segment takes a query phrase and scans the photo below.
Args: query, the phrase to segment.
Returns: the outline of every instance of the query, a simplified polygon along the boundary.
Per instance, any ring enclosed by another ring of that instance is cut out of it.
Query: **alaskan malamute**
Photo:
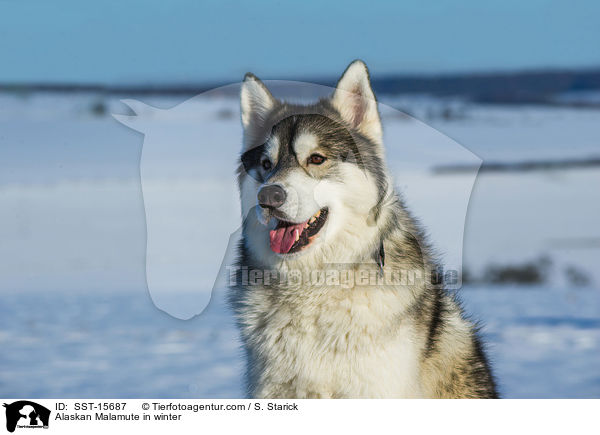
[[[239,169],[239,184],[243,217],[243,236],[239,247],[237,283],[231,286],[229,299],[235,313],[247,358],[247,390],[250,397],[261,398],[497,398],[494,381],[475,326],[466,318],[456,300],[429,279],[436,265],[422,232],[396,192],[385,164],[380,116],[365,63],[356,60],[346,69],[332,95],[311,105],[297,105],[276,100],[257,76],[247,74],[241,88],[241,118],[245,134]]]

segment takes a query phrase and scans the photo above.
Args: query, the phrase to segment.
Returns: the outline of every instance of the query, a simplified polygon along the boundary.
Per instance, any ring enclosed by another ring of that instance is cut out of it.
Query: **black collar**
[[[379,248],[376,252],[374,256],[375,260],[379,267],[379,270],[380,276],[383,276],[383,269],[385,265],[385,254],[383,240],[381,240]]]

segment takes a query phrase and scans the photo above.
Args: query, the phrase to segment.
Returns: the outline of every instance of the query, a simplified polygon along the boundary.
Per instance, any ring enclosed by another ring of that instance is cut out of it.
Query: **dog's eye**
[[[263,169],[267,171],[271,169],[272,168],[272,164],[270,160],[268,159],[266,159],[262,161],[262,165]]]
[[[325,157],[318,154],[313,154],[309,157],[308,162],[310,164],[319,165],[323,163],[326,159]]]

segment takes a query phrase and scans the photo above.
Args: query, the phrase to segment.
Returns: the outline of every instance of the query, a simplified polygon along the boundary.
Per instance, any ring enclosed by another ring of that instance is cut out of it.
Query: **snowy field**
[[[59,292],[3,293],[0,308],[0,341],[3,351],[0,355],[0,396],[20,398],[42,397],[53,398],[220,398],[243,397],[241,385],[242,360],[236,333],[229,315],[218,295],[202,315],[187,321],[177,320],[156,309],[144,290],[133,292]],[[597,289],[499,288],[465,288],[460,293],[467,310],[486,322],[483,331],[503,396],[510,398],[600,398],[600,295]]]
[[[155,155],[159,166],[143,165],[140,183],[140,156],[144,137],[114,120],[109,113],[128,113],[118,99],[91,95],[68,96],[0,94],[0,347],[0,397],[240,397],[242,364],[236,334],[218,291],[206,311],[190,320],[181,320],[164,313],[187,309],[177,317],[186,318],[200,311],[208,298],[230,235],[239,227],[239,212],[233,176],[240,131],[236,101],[215,98],[186,105],[162,118],[149,107],[137,105],[142,123],[163,119],[174,147],[165,155]],[[382,100],[405,110],[474,152],[444,148],[443,135],[422,128],[422,124],[388,109],[383,114],[390,163],[409,204],[425,222],[446,260],[461,254],[468,270],[478,276],[491,264],[518,264],[545,256],[552,261],[545,284],[521,287],[472,284],[459,291],[468,312],[481,321],[503,397],[600,397],[600,170],[596,168],[508,173],[480,173],[469,196],[474,174],[432,174],[431,165],[478,161],[518,161],[600,156],[600,111],[568,108],[477,106],[462,102],[410,97]],[[189,250],[151,258],[172,275],[186,258],[197,270],[184,270],[187,281],[170,281],[169,274],[153,277],[173,286],[177,291],[149,294],[146,285],[146,239],[152,225],[145,212],[154,200],[153,210],[181,207],[176,219],[155,211],[152,218],[168,226],[170,235]],[[466,204],[469,199],[463,249],[451,250],[456,243],[456,228],[447,223],[460,217]],[[576,287],[563,272],[572,266],[589,278],[586,286]],[[215,127],[200,138],[210,147],[196,147],[194,128],[200,121]],[[182,101],[156,97],[145,102],[167,109]],[[436,115],[451,105],[453,117]],[[204,297],[190,291],[190,281]],[[410,151],[421,146],[421,155]]]

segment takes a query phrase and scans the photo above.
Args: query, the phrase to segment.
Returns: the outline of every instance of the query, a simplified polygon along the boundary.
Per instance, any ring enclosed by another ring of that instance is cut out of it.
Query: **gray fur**
[[[331,210],[331,222],[345,215],[346,222],[337,233],[320,235],[323,241],[299,256],[276,255],[268,250],[268,233],[257,221],[255,209],[249,210],[244,221],[243,238],[239,246],[238,265],[246,269],[286,271],[299,267],[324,269],[340,263],[353,271],[378,270],[378,254],[382,245],[386,263],[380,273],[392,270],[420,271],[425,280],[391,286],[355,285],[350,289],[321,285],[295,284],[280,279],[253,285],[244,285],[241,269],[236,286],[231,286],[229,299],[237,320],[247,358],[247,393],[252,397],[306,398],[376,397],[497,398],[495,384],[475,325],[467,319],[455,298],[429,281],[428,271],[434,270],[437,264],[423,232],[394,189],[383,158],[383,145],[378,141],[380,130],[378,114],[367,104],[358,107],[354,117],[342,114],[333,99],[324,99],[313,105],[299,106],[276,101],[256,78],[250,75],[245,80],[252,80],[268,113],[255,113],[252,105],[247,102],[250,112],[245,113],[245,142],[239,169],[239,180],[243,204],[252,200],[250,190],[271,183],[288,183],[292,172],[336,189],[356,180],[347,178],[350,165],[365,173],[365,191],[356,188],[356,204],[350,192],[347,201]],[[317,138],[319,149],[327,158],[327,167],[313,167],[300,161],[292,145],[296,137],[307,132]],[[275,139],[280,146],[273,166],[268,172],[261,168],[266,142]],[[364,64],[355,62],[349,68],[354,76],[339,84],[346,87],[368,76]],[[260,219],[283,218],[277,211],[259,210]]]

